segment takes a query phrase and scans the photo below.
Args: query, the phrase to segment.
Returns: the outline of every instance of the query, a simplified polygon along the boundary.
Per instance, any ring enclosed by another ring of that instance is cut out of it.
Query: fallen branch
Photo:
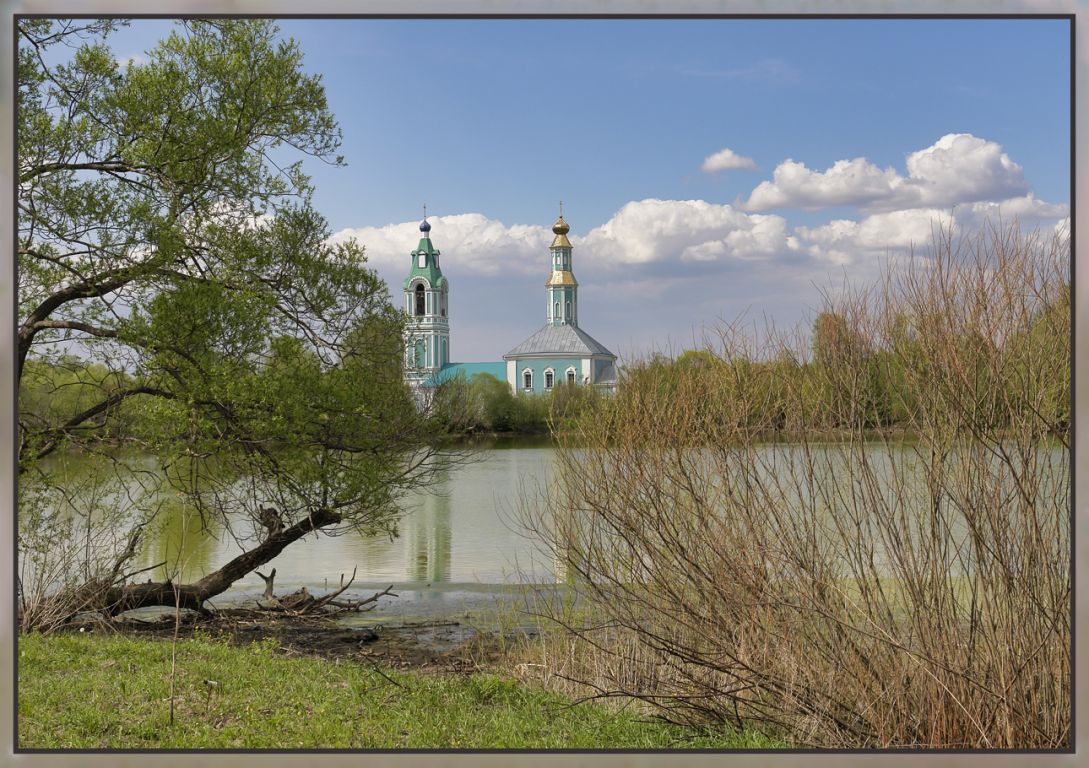
[[[304,612],[308,612],[312,610],[318,610],[331,602],[342,593],[353,583],[356,576],[357,566],[354,566],[352,576],[347,583],[342,585],[338,590],[318,600],[310,606],[308,606]],[[342,579],[343,582],[343,574]]]
[[[271,571],[269,576],[266,576],[259,571],[254,570],[256,574],[264,580],[265,584],[264,599],[274,599],[275,597],[273,591],[273,582],[276,575],[276,570],[274,567]]]
[[[399,596],[395,593],[391,592],[393,584],[381,591],[376,593],[368,598],[357,601],[349,601],[345,602],[332,600],[328,603],[343,610],[363,611],[362,606],[376,603],[380,597],[388,595],[395,597]],[[376,605],[372,605],[366,609],[368,611],[373,609]]]

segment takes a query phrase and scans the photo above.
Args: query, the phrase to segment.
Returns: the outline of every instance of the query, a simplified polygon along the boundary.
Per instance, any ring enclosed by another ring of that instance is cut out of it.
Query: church
[[[417,392],[423,393],[458,375],[470,379],[478,373],[486,373],[508,383],[514,393],[545,394],[561,383],[596,386],[610,391],[616,387],[616,356],[578,325],[578,284],[572,272],[572,246],[567,236],[570,229],[563,217],[562,210],[552,229],[555,236],[549,250],[551,271],[546,284],[546,324],[504,355],[502,361],[462,363],[450,362],[449,283],[442,273],[439,262],[440,251],[433,246],[430,234],[431,226],[425,217],[419,227],[421,236],[416,250],[411,252],[411,268],[404,284],[404,310],[406,314],[406,379]]]

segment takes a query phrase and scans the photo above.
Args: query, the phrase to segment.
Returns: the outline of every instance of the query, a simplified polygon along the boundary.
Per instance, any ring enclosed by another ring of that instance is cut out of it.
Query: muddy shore
[[[367,625],[357,626],[346,625],[337,614],[296,615],[251,608],[223,608],[207,615],[185,611],[176,626],[179,639],[198,635],[225,640],[235,646],[270,640],[286,655],[309,655],[386,667],[410,669],[441,674],[470,674],[490,668],[502,648],[515,640],[531,638],[535,633],[532,629],[521,627],[503,631],[481,629],[468,618],[427,618],[406,621],[394,616],[387,622],[377,615]],[[156,615],[124,616],[107,623],[100,620],[75,622],[67,631],[89,633],[122,633],[168,640],[174,638],[176,621],[172,612]]]

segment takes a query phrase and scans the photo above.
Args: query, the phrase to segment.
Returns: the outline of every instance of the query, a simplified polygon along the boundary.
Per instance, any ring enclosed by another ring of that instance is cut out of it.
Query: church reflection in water
[[[423,494],[416,502],[416,509],[401,522],[401,537],[405,543],[405,572],[411,581],[434,583],[450,582],[452,533],[451,520],[451,499],[448,493]]]

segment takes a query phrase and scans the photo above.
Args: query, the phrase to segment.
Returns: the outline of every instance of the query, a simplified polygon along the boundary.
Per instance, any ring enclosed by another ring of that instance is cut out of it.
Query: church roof
[[[413,279],[420,278],[425,279],[433,290],[439,288],[444,278],[438,266],[436,257],[440,255],[440,251],[434,247],[428,233],[430,226],[425,220],[421,225],[421,230],[424,234],[420,239],[417,249],[411,253],[412,257],[412,263],[408,277],[404,280],[404,287],[406,290]],[[427,254],[424,268],[419,266],[417,257],[421,253]],[[428,225],[428,230],[423,230],[424,223]]]
[[[506,381],[506,363],[502,361],[492,362],[447,363],[436,373],[433,380],[436,385],[460,375],[469,380],[479,373],[486,373],[502,381]]]
[[[554,326],[550,324],[545,326],[523,342],[504,355],[504,359],[523,356],[553,354],[582,356],[589,355],[604,355],[616,358],[610,351],[584,331],[573,325]]]

